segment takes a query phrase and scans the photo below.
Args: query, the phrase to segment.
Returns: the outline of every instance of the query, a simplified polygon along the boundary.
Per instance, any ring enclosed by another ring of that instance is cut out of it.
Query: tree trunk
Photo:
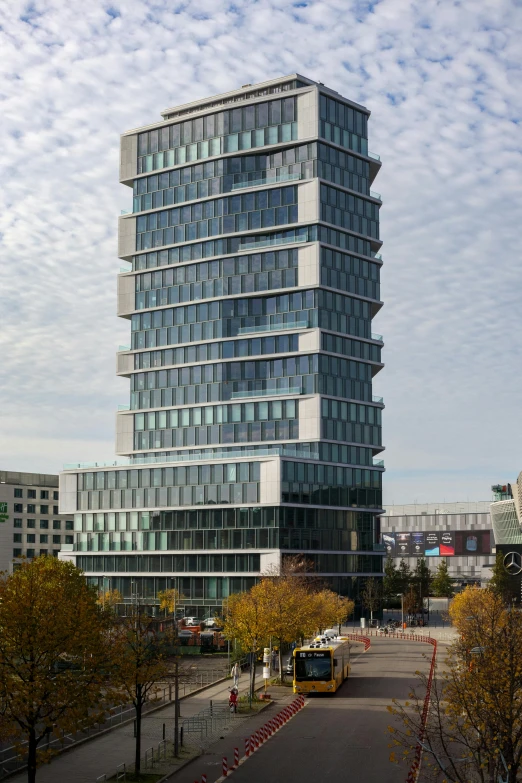
[[[28,783],[35,783],[36,779],[36,759],[37,749],[36,732],[34,728],[29,730],[28,741]]]
[[[251,657],[251,698],[254,698],[255,688],[255,675],[256,659],[255,652],[252,652]]]
[[[135,758],[135,771],[136,775],[139,775],[141,768],[141,730],[142,710],[141,687],[138,685],[137,692],[137,696],[135,709],[136,715],[136,735]]]

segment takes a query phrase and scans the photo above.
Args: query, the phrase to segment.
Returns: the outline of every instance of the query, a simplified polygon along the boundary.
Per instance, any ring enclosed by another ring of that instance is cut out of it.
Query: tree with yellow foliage
[[[123,599],[121,594],[119,590],[115,589],[110,589],[106,590],[99,590],[97,602],[104,609],[113,609],[119,604],[123,603]]]
[[[515,783],[522,761],[522,614],[518,611],[505,608],[501,598],[487,590],[469,588],[454,599],[450,611],[453,622],[460,632],[459,638],[450,649],[445,669],[433,681],[423,744],[423,777],[455,783],[493,783],[500,779]],[[395,703],[391,710],[398,718],[400,727],[390,727],[393,747],[402,748],[404,758],[409,759],[415,751],[421,731],[426,677],[419,675],[422,688],[413,690],[410,702],[403,705]]]
[[[104,702],[113,698],[106,679],[111,670],[111,653],[107,631],[113,618],[112,613],[104,612],[97,600],[96,589],[87,585],[83,573],[71,564],[49,557],[40,557],[30,562],[22,562],[14,573],[0,575],[0,740],[13,739],[21,754],[27,757],[29,783],[35,783],[38,765],[50,760],[51,752],[40,749],[42,741],[65,732],[73,732],[99,721],[104,714]]]
[[[166,615],[171,615],[175,617],[177,608],[180,603],[185,597],[180,591],[175,588],[171,588],[158,592],[159,605],[160,611],[164,610]]]
[[[223,631],[225,638],[237,640],[242,649],[249,652],[251,661],[250,682],[250,696],[253,697],[255,689],[255,653],[268,642],[269,634],[265,606],[259,593],[252,591],[232,594],[223,603]]]

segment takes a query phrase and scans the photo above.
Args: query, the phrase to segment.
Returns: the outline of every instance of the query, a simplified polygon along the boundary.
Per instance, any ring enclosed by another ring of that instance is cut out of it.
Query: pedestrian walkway
[[[95,783],[96,779],[106,774],[108,778],[115,774],[116,767],[123,763],[133,763],[135,751],[135,740],[133,734],[133,723],[114,729],[76,746],[54,758],[50,765],[45,765],[38,770],[38,783]],[[145,716],[142,723],[142,753],[150,746],[156,746],[163,740],[163,724],[165,724],[166,737],[172,739],[174,730],[175,706],[172,701],[169,705]],[[180,723],[185,719],[193,716],[208,706],[211,702],[228,704],[229,690],[233,682],[229,679],[189,696],[180,701],[181,713]],[[8,779],[10,783],[27,783],[27,771],[22,771]],[[249,679],[248,673],[242,673],[239,683],[240,695],[247,692]],[[256,681],[261,684],[262,668],[256,670]]]

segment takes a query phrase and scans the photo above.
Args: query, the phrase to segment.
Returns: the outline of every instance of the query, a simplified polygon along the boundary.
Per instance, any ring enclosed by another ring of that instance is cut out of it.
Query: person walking
[[[231,674],[233,678],[234,682],[234,687],[237,689],[239,685],[239,680],[241,672],[238,661],[237,663],[236,661],[232,668]]]

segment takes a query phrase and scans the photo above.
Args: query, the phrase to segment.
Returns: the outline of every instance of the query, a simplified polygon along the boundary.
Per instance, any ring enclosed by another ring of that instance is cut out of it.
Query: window
[[[16,518],[13,520],[13,524],[15,528],[21,528],[22,526],[22,519]]]
[[[74,536],[70,535],[66,535],[65,538],[65,543],[68,544],[73,544],[74,542]]]
[[[45,514],[47,514],[49,511],[49,506],[47,505],[41,505],[40,508],[40,513]]]
[[[27,492],[27,497],[30,499],[36,499],[36,490],[33,489],[29,489]]]
[[[48,550],[46,549],[40,549],[40,553],[39,551],[40,556],[46,556],[48,554]]]
[[[22,543],[22,534],[20,533],[16,533],[14,534],[13,535],[13,541],[16,543]]]
[[[13,557],[16,558],[21,557],[22,555],[22,549],[18,548],[14,548],[16,549],[13,549]]]
[[[54,505],[53,508],[53,512],[54,514],[58,514],[59,512],[59,507],[56,505]]]
[[[27,513],[32,513],[32,514],[36,513],[36,506],[33,504],[28,504],[27,507]]]
[[[53,520],[53,529],[56,530],[60,530],[61,528],[61,521],[59,520]]]
[[[49,492],[46,490],[41,490],[40,493],[40,499],[49,499]]]
[[[53,544],[61,544],[61,536],[59,535],[53,535]]]
[[[35,528],[35,520],[33,519],[28,519],[27,522],[27,527],[30,528]]]
[[[14,497],[17,498],[22,498],[23,496],[23,489],[21,488],[15,488],[14,491]]]
[[[26,550],[26,556],[29,558],[33,558],[35,555],[35,550],[32,548]]]
[[[40,520],[40,526],[39,524],[40,529],[47,529],[49,528],[49,524],[48,520],[42,520],[44,519]]]
[[[53,491],[53,500],[58,500],[59,498],[59,492],[57,491]]]
[[[27,543],[35,543],[35,534],[26,534]]]
[[[65,525],[65,529],[68,530],[73,530],[74,528],[74,524],[72,520],[66,520]]]
[[[23,504],[14,503],[14,511],[19,513],[23,513]],[[28,505],[28,509],[29,511],[29,507]]]
[[[44,535],[40,535],[40,541],[41,545],[42,543],[47,544],[48,542],[48,535],[46,534],[42,534]]]

